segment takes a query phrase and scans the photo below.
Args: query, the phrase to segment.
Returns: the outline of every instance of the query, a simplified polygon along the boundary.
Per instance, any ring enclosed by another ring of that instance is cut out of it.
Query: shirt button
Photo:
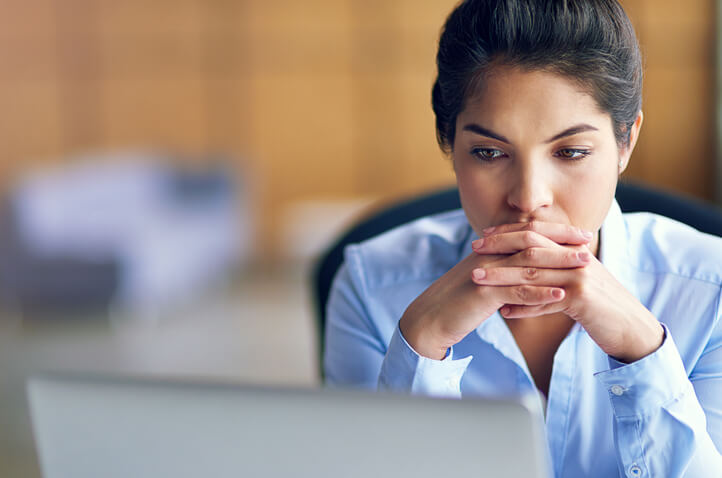
[[[624,392],[625,391],[623,387],[619,385],[613,385],[610,389],[611,393],[617,396],[621,396]],[[636,476],[638,475],[634,475],[632,476]]]
[[[634,464],[629,468],[628,474],[629,472],[629,476],[636,478],[642,476],[642,470],[638,465]]]

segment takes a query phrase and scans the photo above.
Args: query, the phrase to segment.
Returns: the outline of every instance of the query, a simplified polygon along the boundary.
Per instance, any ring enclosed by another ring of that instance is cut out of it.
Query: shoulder
[[[701,232],[685,224],[666,217],[650,213],[628,213],[624,215],[632,249],[637,252],[638,267],[645,271],[660,274],[672,274],[691,279],[722,285],[722,238]]]
[[[362,274],[367,285],[371,287],[441,275],[459,262],[465,246],[472,235],[471,228],[462,209],[451,211],[424,217],[392,229],[366,241],[348,246],[344,254],[346,266],[353,275]]]

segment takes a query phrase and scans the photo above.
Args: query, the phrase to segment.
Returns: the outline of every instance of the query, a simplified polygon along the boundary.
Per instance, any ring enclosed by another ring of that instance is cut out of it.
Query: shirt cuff
[[[379,388],[385,389],[405,391],[415,394],[453,398],[461,398],[460,388],[461,380],[473,356],[468,356],[455,361],[453,347],[449,349],[445,358],[441,360],[436,360],[421,356],[406,341],[397,325],[388,348],[381,370],[379,378]]]
[[[687,374],[677,348],[667,327],[663,324],[665,337],[661,346],[654,352],[630,364],[625,364],[609,357],[610,370],[599,372],[594,375],[608,391],[614,413],[617,418],[647,415],[653,413],[665,404],[688,392],[691,387]]]

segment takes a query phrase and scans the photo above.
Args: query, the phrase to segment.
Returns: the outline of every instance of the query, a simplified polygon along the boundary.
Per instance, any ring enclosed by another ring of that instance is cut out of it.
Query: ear
[[[626,169],[637,141],[643,121],[643,112],[640,110],[630,130],[628,145],[620,150],[618,175],[620,174]]]

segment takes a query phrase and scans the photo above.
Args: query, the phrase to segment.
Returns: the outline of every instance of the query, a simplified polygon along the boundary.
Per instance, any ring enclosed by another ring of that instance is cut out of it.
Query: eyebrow
[[[565,137],[588,131],[597,131],[599,129],[588,124],[579,124],[566,129],[545,141],[545,143],[550,143]],[[510,145],[509,140],[503,136],[477,124],[472,123],[464,126],[462,130],[472,132],[477,134],[495,139]]]
[[[550,143],[562,138],[573,135],[588,131],[598,131],[598,129],[588,124],[580,124],[571,127],[565,130],[549,139],[544,142],[546,143]]]

